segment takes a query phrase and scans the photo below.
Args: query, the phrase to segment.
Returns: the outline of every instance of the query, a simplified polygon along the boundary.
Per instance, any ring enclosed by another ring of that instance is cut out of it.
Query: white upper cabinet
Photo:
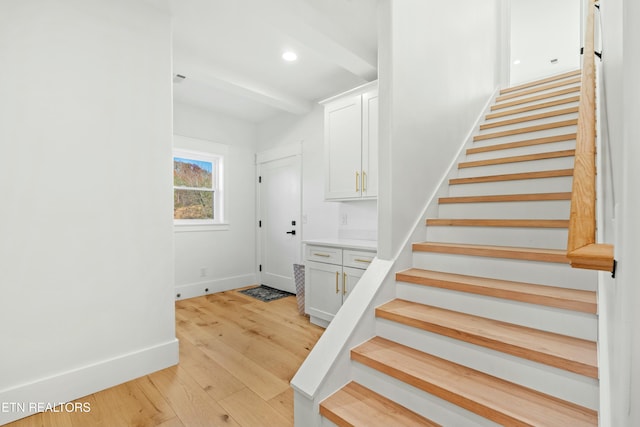
[[[330,200],[349,200],[366,198],[371,199],[377,197],[378,181],[378,98],[377,81],[324,101],[325,111],[324,135],[325,141],[325,199]]]

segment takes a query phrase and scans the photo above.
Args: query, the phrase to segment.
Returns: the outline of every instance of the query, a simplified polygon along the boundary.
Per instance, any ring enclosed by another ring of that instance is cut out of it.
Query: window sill
[[[220,224],[174,224],[174,233],[193,232],[204,232],[223,231],[231,229],[229,223],[224,223]]]

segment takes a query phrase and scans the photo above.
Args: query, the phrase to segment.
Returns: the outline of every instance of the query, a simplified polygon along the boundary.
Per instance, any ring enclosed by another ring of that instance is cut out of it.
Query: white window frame
[[[205,152],[178,148],[173,149],[172,166],[176,157],[181,158],[197,160],[211,163],[212,167],[213,179],[211,191],[213,191],[213,219],[174,219],[174,224],[179,231],[201,231],[209,229],[226,229],[228,225],[226,221],[225,210],[225,178],[224,167],[226,150],[218,150],[218,153]],[[174,191],[181,188],[174,185]]]

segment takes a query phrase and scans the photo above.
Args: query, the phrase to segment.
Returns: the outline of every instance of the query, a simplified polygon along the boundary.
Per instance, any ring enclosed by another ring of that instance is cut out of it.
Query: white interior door
[[[301,166],[300,155],[266,161],[258,164],[259,182],[258,186],[259,202],[259,245],[260,283],[268,286],[295,293],[295,285],[293,277],[293,264],[301,261],[301,226],[300,222],[301,202]]]

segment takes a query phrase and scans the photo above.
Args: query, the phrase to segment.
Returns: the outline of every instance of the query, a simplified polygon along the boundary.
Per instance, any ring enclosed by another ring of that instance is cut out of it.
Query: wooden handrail
[[[596,243],[596,110],[595,96],[596,90],[594,36],[594,17],[595,1],[590,0],[587,17],[583,60],[577,130],[575,160],[567,251],[567,256],[570,260],[572,267],[609,271],[613,271],[614,266],[613,249],[612,245]]]

